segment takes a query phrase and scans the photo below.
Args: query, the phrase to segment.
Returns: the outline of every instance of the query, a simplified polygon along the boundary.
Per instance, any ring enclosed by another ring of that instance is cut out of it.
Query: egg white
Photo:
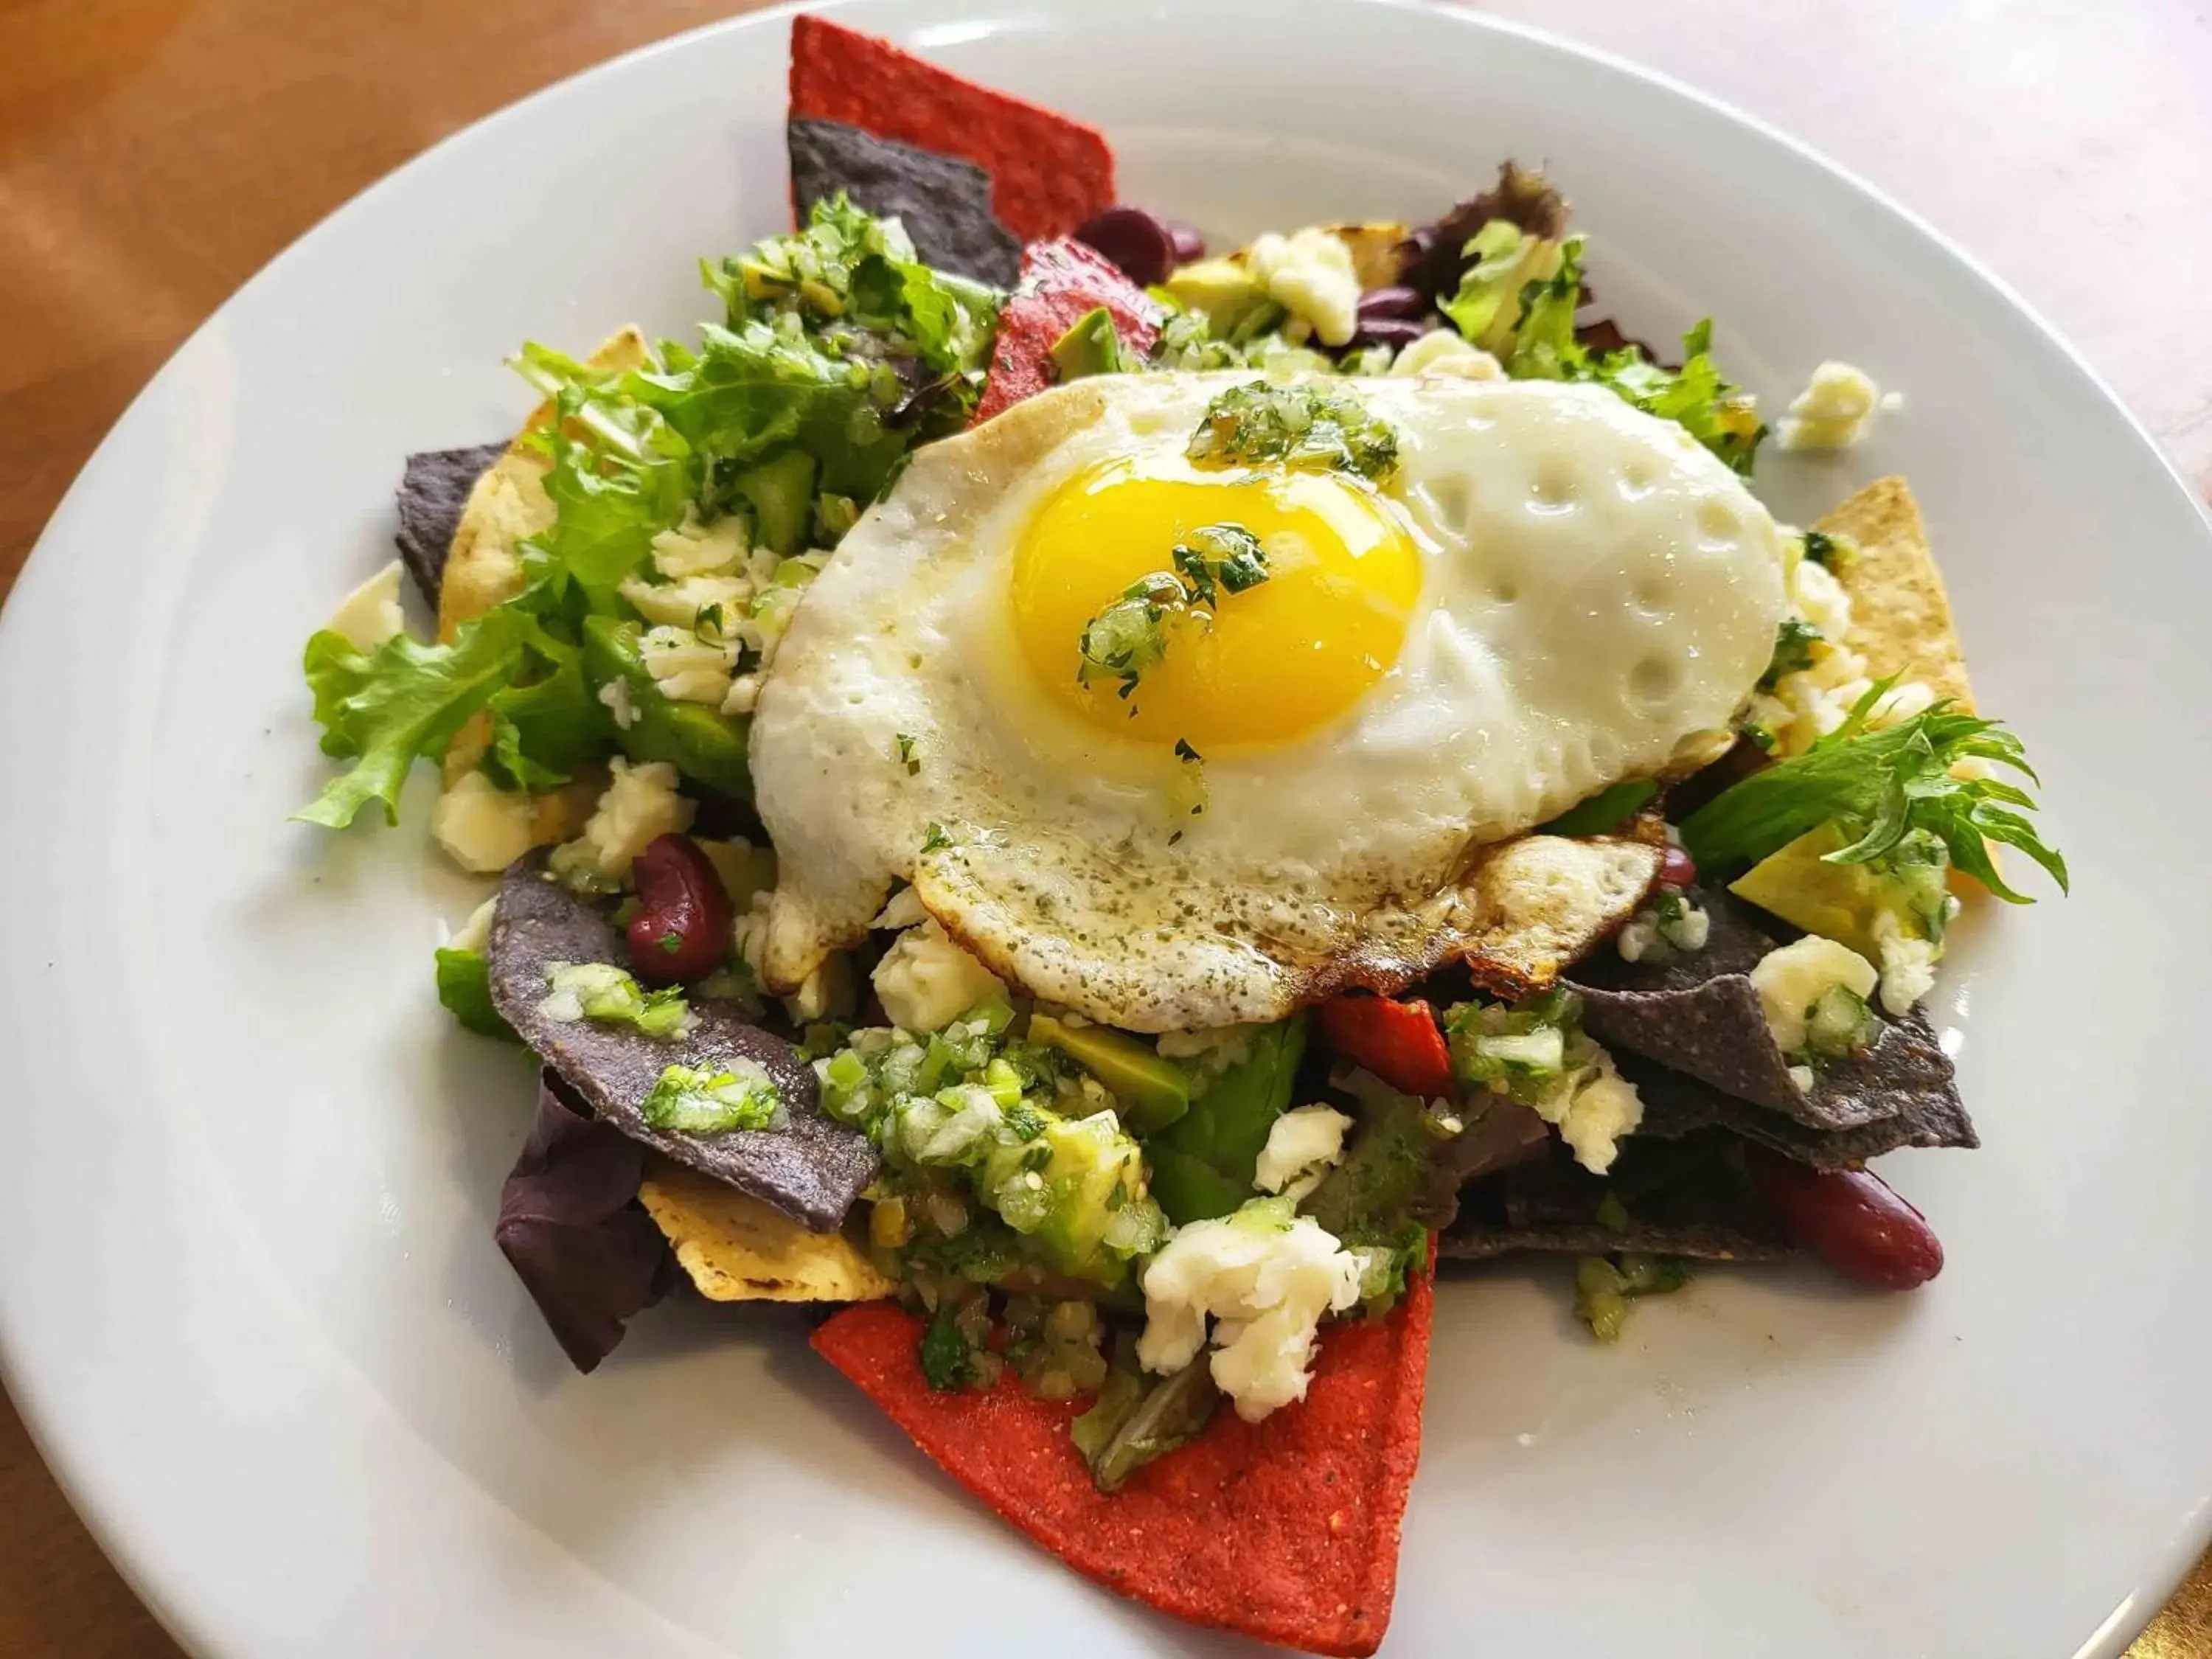
[[[1194,1029],[1279,1016],[1351,973],[1434,958],[1408,932],[1496,926],[1449,897],[1474,846],[1511,837],[1619,780],[1660,773],[1685,746],[1727,725],[1768,663],[1784,602],[1779,540],[1771,519],[1733,474],[1674,425],[1638,414],[1602,387],[1431,378],[1332,380],[1398,429],[1401,465],[1383,486],[1422,550],[1422,592],[1397,661],[1352,710],[1291,743],[1206,757],[1204,815],[1172,808],[1173,755],[1088,723],[1034,678],[1007,599],[1021,531],[1053,489],[1109,458],[1183,441],[1214,395],[1249,374],[1097,376],[1048,392],[918,455],[893,492],[850,532],[802,604],[762,690],[750,738],[756,801],[781,855],[763,968],[772,987],[795,986],[828,951],[858,940],[897,878],[992,968],[1040,996],[1132,1030]],[[1606,854],[1553,882],[1586,881],[1590,904],[1618,905],[1643,862]]]

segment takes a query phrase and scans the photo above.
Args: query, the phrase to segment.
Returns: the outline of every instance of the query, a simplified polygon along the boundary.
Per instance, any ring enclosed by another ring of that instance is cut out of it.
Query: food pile
[[[720,314],[688,345],[622,330],[586,358],[527,344],[514,364],[544,400],[514,440],[410,457],[399,495],[401,559],[349,597],[304,657],[334,776],[301,817],[334,829],[398,807],[416,760],[440,769],[433,839],[498,889],[436,954],[437,994],[465,1027],[537,1057],[538,1114],[501,1199],[495,1237],[574,1364],[588,1371],[679,1281],[714,1300],[823,1304],[813,1345],[963,1485],[1076,1569],[1175,1616],[1328,1654],[1372,1652],[1389,1617],[1439,1261],[1559,1251],[1591,1334],[1616,1340],[1633,1301],[1680,1288],[1698,1262],[1812,1254],[1858,1282],[1909,1290],[1942,1265],[1929,1224],[1866,1166],[1893,1150],[1978,1144],[1926,1000],[1953,927],[2033,862],[2063,887],[2066,866],[2039,836],[2019,740],[1975,709],[1940,578],[1903,481],[1871,484],[1808,530],[1778,526],[1746,486],[1766,428],[1698,326],[1664,355],[1588,312],[1583,239],[1550,181],[1516,166],[1430,225],[1309,226],[1212,256],[1194,230],[1120,201],[1101,135],[817,17],[793,20],[789,137],[797,228],[704,266]],[[1826,363],[1784,424],[1787,445],[1848,444],[1886,401],[1856,369]],[[438,614],[434,641],[406,630],[402,570]]]

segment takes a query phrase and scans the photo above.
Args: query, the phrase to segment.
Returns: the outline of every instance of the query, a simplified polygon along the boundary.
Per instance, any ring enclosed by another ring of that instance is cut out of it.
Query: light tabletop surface
[[[335,206],[441,137],[533,89],[617,52],[755,6],[748,0],[0,0],[0,595],[4,595],[56,502],[106,429],[178,343],[257,268]],[[2204,494],[2212,487],[2212,7],[2185,0],[1823,0],[1764,8],[1728,0],[1504,0],[1487,8],[1676,76],[1781,126],[1874,181],[1984,260],[2076,344]],[[0,1654],[156,1659],[178,1653],[76,1522],[12,1410],[0,1409]],[[2208,1557],[2130,1659],[2212,1659],[2212,1557]]]

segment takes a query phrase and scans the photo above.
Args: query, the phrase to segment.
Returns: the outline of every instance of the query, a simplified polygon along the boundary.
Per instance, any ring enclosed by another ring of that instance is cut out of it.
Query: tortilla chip
[[[753,1196],[818,1233],[835,1230],[877,1170],[878,1160],[866,1137],[829,1119],[818,1110],[816,1073],[787,1042],[748,1023],[736,1005],[693,996],[694,1028],[681,1039],[659,1041],[627,1025],[590,1020],[559,1021],[541,1013],[550,963],[609,963],[627,967],[629,953],[609,919],[598,907],[549,878],[543,850],[519,859],[504,877],[486,953],[493,1005],[524,1041],[588,1103],[601,1121],[677,1161]],[[782,1129],[695,1134],[653,1128],[644,1121],[641,1106],[671,1063],[719,1070],[738,1060],[758,1064],[776,1085],[790,1120]]]
[[[674,1279],[668,1247],[637,1202],[645,1150],[610,1126],[592,1119],[586,1104],[550,1069],[541,1072],[537,1115],[523,1149],[502,1188],[494,1237],[576,1368],[588,1373],[620,1342],[629,1317],[661,1299]]]
[[[524,579],[519,549],[521,541],[551,526],[556,511],[543,486],[551,462],[524,441],[552,420],[553,404],[542,402],[471,489],[443,559],[438,597],[440,641],[450,642],[461,626],[520,592]],[[534,844],[547,845],[574,837],[589,817],[606,780],[596,765],[580,769],[569,786],[535,796]],[[489,713],[479,711],[461,726],[441,760],[441,782],[447,790],[479,766],[491,743]],[[594,369],[635,368],[648,357],[647,342],[641,330],[629,325],[604,342],[585,362]]]
[[[1583,1000],[1585,1030],[1609,1047],[1633,1052],[1817,1131],[1849,1130],[1911,1112],[1962,1115],[1953,1067],[1921,1012],[1893,1020],[1875,1011],[1875,1035],[1869,1046],[1825,1066],[1810,1091],[1801,1091],[1790,1076],[1790,1064],[1774,1041],[1747,970],[1778,943],[1751,919],[1750,908],[1721,892],[1700,889],[1692,895],[1711,918],[1707,948],[1662,962],[1626,963],[1615,952],[1598,952],[1577,967],[1569,981]]]
[[[1111,148],[1097,131],[1054,112],[967,82],[878,39],[817,15],[801,14],[791,21],[789,112],[794,118],[842,123],[883,138],[975,163],[990,176],[994,216],[1025,241],[1065,236],[1115,202]]]
[[[638,1192],[645,1207],[674,1249],[677,1261],[704,1297],[720,1302],[751,1301],[853,1303],[890,1297],[896,1288],[842,1232],[811,1232],[781,1212],[726,1184],[668,1160],[653,1159]]]
[[[1122,349],[1140,357],[1149,353],[1159,335],[1159,305],[1103,255],[1073,238],[1031,244],[1022,255],[1018,288],[1002,309],[987,382],[971,423],[980,423],[1058,382],[1058,369],[1050,355],[1053,345],[1085,314],[1102,307],[1109,312]]]
[[[1054,1555],[1095,1582],[1176,1618],[1313,1653],[1365,1656],[1379,1646],[1389,1618],[1404,1508],[1419,1454],[1420,1414],[1432,1311],[1431,1275],[1414,1274],[1403,1303],[1386,1321],[1331,1325],[1322,1333],[1308,1396],[1253,1425],[1221,1409],[1196,1440],[1140,1468],[1115,1496],[1100,1494],[1068,1432],[1077,1404],[1034,1400],[1010,1376],[988,1390],[933,1392],[919,1370],[920,1319],[889,1302],[842,1310],[815,1332],[813,1346],[890,1415],[948,1475]]]
[[[1733,1097],[1703,1082],[1624,1050],[1615,1055],[1621,1074],[1637,1087],[1645,1109],[1635,1136],[1655,1139],[1676,1139],[1716,1125],[1814,1169],[1831,1171],[1859,1168],[1869,1160],[1899,1148],[1975,1148],[1981,1143],[1955,1089],[1933,1089],[1913,1094],[1896,1114],[1853,1127],[1823,1132]]]
[[[410,454],[395,497],[399,525],[394,541],[408,571],[422,594],[434,609],[439,606],[445,565],[467,501],[477,481],[507,449],[506,440],[467,447]]]
[[[1470,1184],[1462,1194],[1459,1215],[1438,1239],[1438,1255],[1449,1259],[1480,1260],[1522,1251],[1604,1255],[1623,1250],[1718,1260],[1772,1261],[1790,1255],[1794,1246],[1743,1166],[1741,1150],[1726,1131],[1711,1128],[1674,1143],[1632,1137],[1606,1176],[1595,1176],[1578,1166],[1564,1144],[1556,1144],[1547,1159],[1499,1172]],[[1625,1207],[1626,1224],[1609,1227],[1595,1218],[1608,1196]]]
[[[518,593],[524,581],[517,544],[552,525],[556,511],[543,486],[551,462],[524,441],[551,422],[555,408],[550,398],[533,410],[518,434],[475,484],[453,535],[440,596],[439,638],[449,641],[461,625]],[[649,356],[646,337],[635,325],[627,325],[601,343],[585,361],[592,369],[610,370],[635,368]]]
[[[1022,244],[992,216],[990,176],[974,163],[875,137],[856,126],[793,116],[787,125],[794,202],[802,223],[813,205],[843,192],[854,204],[878,217],[897,216],[923,263],[1006,289],[1018,279]]]
[[[1817,521],[1815,528],[1828,534],[1848,536],[1856,543],[1860,556],[1836,574],[1852,606],[1852,628],[1844,643],[1866,659],[1869,677],[1921,682],[1971,712],[1973,703],[1964,658],[1944,586],[1910,489],[1902,477],[1889,477],[1868,485]]]

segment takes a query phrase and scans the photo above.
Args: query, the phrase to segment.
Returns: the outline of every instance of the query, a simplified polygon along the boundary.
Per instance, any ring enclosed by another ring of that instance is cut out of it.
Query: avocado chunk
[[[816,473],[815,459],[801,449],[792,448],[762,462],[738,476],[732,485],[735,494],[752,509],[755,544],[785,557],[799,552],[804,544],[810,524]]]
[[[1246,265],[1231,258],[1217,257],[1196,261],[1172,271],[1164,286],[1175,301],[1187,309],[1202,313],[1218,331],[1227,331],[1248,309],[1267,297],[1261,286]]]
[[[1252,1194],[1251,1186],[1233,1182],[1209,1164],[1162,1141],[1146,1147],[1151,1196],[1176,1226],[1231,1214]]]
[[[1150,1134],[1182,1118],[1190,1108],[1189,1083],[1182,1068],[1128,1035],[1103,1026],[1071,1026],[1042,1013],[1031,1016],[1030,1039],[1054,1048],[1076,1061],[1110,1091],[1121,1104],[1122,1119],[1133,1133]]]
[[[673,701],[664,696],[644,662],[638,624],[594,615],[584,623],[585,669],[594,687],[623,681],[635,718],[617,736],[625,753],[634,761],[672,763],[682,775],[718,793],[750,799],[750,784],[744,726],[703,705]]]
[[[1144,1158],[1136,1143],[1118,1129],[1112,1114],[1102,1111],[1079,1120],[1031,1108],[1042,1127],[1030,1140],[998,1141],[987,1154],[976,1182],[987,1202],[1056,1270],[1111,1286],[1123,1280],[1130,1256],[1158,1247],[1165,1237],[1165,1223],[1146,1199]]]
[[[1887,865],[1827,862],[1826,855],[1843,848],[1843,836],[1832,826],[1822,826],[1792,841],[1752,867],[1729,886],[1731,892],[1809,933],[1836,939],[1873,962],[1881,959],[1875,919],[1886,912],[1894,916],[1909,936],[1940,939],[1945,918],[1944,870],[1936,860],[1894,859]]]
[[[1049,349],[1060,380],[1066,381],[1096,374],[1129,372],[1133,366],[1125,358],[1111,313],[1103,306],[1082,315]]]

